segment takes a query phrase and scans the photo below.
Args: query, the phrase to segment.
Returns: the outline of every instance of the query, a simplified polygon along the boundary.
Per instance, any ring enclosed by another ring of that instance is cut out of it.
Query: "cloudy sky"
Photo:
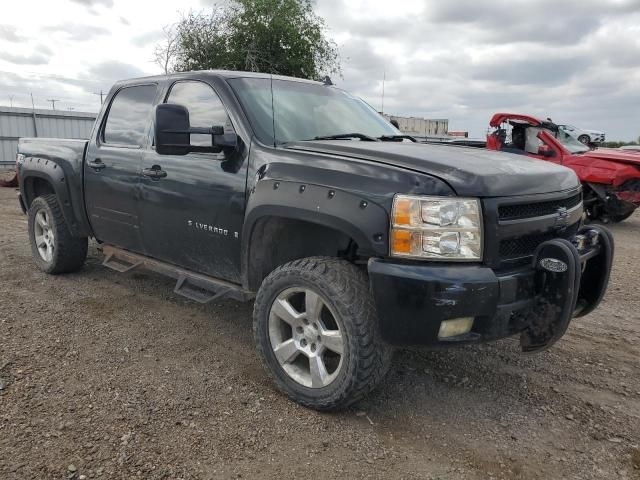
[[[640,0],[401,0],[316,0],[316,11],[327,20],[328,34],[337,42],[342,56],[343,75],[334,82],[361,96],[378,109],[381,105],[382,79],[386,72],[384,109],[386,113],[450,119],[450,129],[469,130],[473,136],[483,136],[491,113],[505,110],[549,116],[556,121],[606,131],[610,139],[631,140],[640,136]],[[46,99],[59,99],[55,108],[97,111],[100,99],[94,92],[107,91],[114,80],[161,72],[152,61],[153,45],[162,38],[162,26],[175,22],[183,10],[200,9],[215,2],[206,0],[24,0],[4,2],[0,19],[0,105],[30,106],[32,92],[37,107],[51,108]]]

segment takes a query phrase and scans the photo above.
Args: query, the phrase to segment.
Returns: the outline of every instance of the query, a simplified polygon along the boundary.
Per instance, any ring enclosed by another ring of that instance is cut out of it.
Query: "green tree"
[[[211,10],[187,13],[174,27],[165,30],[175,36],[175,43],[170,42],[171,38],[167,32],[167,41],[156,47],[156,60],[167,71],[184,71],[210,69],[241,70],[286,75],[319,80],[323,75],[340,73],[338,50],[334,42],[327,38],[324,20],[314,13],[310,0],[236,0],[215,7]],[[167,53],[165,45],[172,45],[174,50]]]

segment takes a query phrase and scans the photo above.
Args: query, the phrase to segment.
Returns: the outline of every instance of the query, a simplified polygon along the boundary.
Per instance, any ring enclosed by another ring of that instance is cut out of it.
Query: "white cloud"
[[[389,113],[451,119],[451,128],[469,130],[475,135],[483,135],[492,112],[506,110],[549,116],[559,121],[606,130],[610,138],[633,139],[640,135],[640,0],[536,0],[461,0],[453,3],[437,0],[404,0],[400,3],[380,0],[315,0],[316,11],[325,18],[329,34],[337,41],[343,59],[343,78],[333,81],[380,108],[383,75],[386,71],[385,110]],[[46,106],[46,98],[60,98],[60,108],[98,110],[100,98],[92,93],[108,90],[116,78],[160,73],[160,68],[151,62],[155,42],[161,39],[161,28],[178,20],[180,12],[212,5],[215,0],[189,0],[177,3],[148,0],[59,0],[52,2],[25,0],[4,5],[0,30],[0,103],[8,103],[8,95],[15,95],[13,104],[30,105],[29,92],[33,92],[37,105]]]
[[[450,128],[469,130],[476,136],[484,135],[490,115],[500,109],[551,117],[565,122],[608,131],[609,138],[636,139],[640,133],[640,28],[640,2],[636,0],[542,0],[534,2],[525,0],[462,0],[454,2],[431,0],[407,6],[392,2],[317,0],[316,5],[343,52],[343,79],[335,82],[358,94],[377,108],[381,106],[382,78],[386,70],[385,111],[390,113],[450,119]]]

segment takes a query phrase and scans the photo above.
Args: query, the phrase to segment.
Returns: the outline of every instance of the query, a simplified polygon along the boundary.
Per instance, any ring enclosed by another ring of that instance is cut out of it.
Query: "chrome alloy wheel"
[[[34,225],[34,229],[35,243],[38,251],[42,259],[47,262],[51,262],[52,261],[55,248],[55,237],[49,213],[46,210],[42,209],[36,213]]]
[[[301,385],[311,388],[320,388],[331,384],[337,377],[342,367],[345,341],[338,318],[322,297],[308,288],[289,288],[278,295],[271,306],[268,323],[270,343],[275,357],[287,375]]]

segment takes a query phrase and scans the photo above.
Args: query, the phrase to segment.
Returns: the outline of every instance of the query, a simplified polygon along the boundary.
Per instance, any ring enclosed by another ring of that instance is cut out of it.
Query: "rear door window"
[[[146,138],[145,134],[150,123],[150,116],[153,108],[157,85],[138,85],[124,88],[118,91],[111,104],[103,133],[103,141],[108,144],[137,147],[142,147]]]

